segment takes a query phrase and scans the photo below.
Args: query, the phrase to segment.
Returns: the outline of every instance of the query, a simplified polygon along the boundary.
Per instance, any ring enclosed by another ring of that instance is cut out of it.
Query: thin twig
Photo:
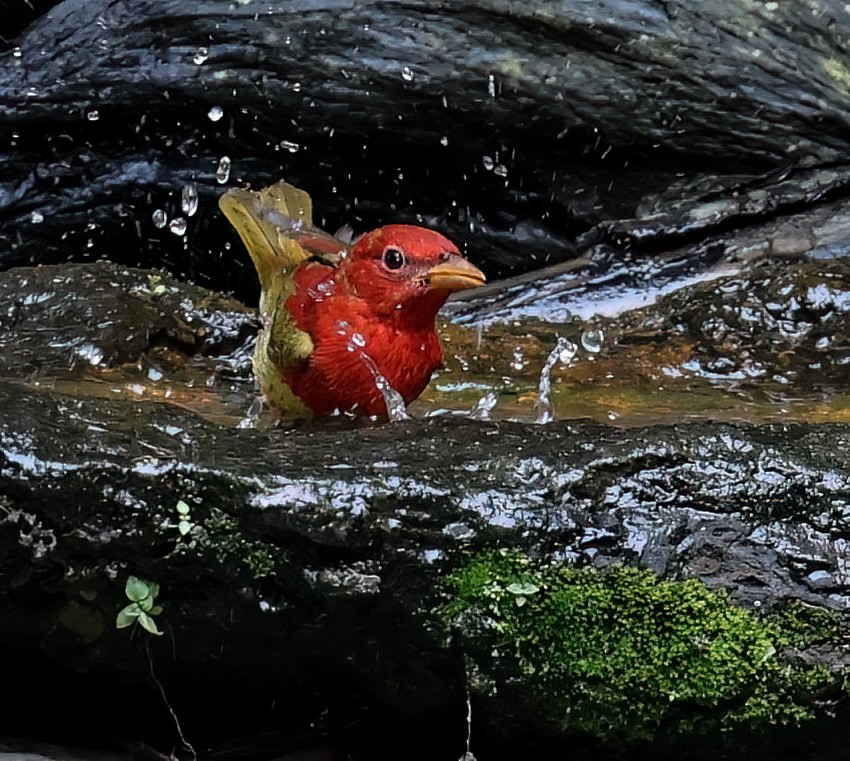
[[[197,754],[193,746],[186,738],[183,732],[178,718],[166,695],[163,685],[155,674],[153,661],[149,646],[149,640],[145,636],[145,648],[149,663],[151,677],[158,688],[164,702],[172,717],[178,734],[184,748],[191,753],[193,761],[197,761]]]

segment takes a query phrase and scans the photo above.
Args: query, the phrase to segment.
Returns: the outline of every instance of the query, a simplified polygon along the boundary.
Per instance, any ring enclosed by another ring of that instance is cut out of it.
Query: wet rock
[[[147,362],[153,375],[173,374],[188,357],[214,358],[232,355],[256,333],[258,324],[252,311],[234,300],[192,285],[177,282],[165,273],[134,271],[103,262],[84,267],[37,267],[12,273],[0,279],[0,374],[6,377],[51,376],[62,372],[70,376],[87,367],[106,369]]]
[[[776,261],[763,261],[738,275],[679,290],[648,310],[641,310],[624,317],[619,323],[625,339],[641,322],[647,327],[651,322],[658,333],[648,341],[678,342],[691,347],[690,357],[677,368],[686,375],[711,376],[714,380],[753,385],[760,379],[771,381],[775,388],[792,384],[794,388],[845,392],[850,375],[850,288],[846,263],[839,261],[790,264]]]
[[[617,259],[636,243],[658,252],[683,235],[699,238],[769,218],[774,212],[846,195],[846,78],[842,48],[847,15],[841,2],[819,2],[815,8],[722,0],[698,6],[682,2],[525,3],[478,0],[448,12],[419,3],[372,6],[316,2],[294,9],[212,0],[187,15],[184,4],[69,0],[51,9],[0,51],[0,111],[3,115],[0,202],[3,265],[119,257],[124,264],[166,265],[179,275],[254,294],[252,276],[240,258],[220,253],[235,237],[217,213],[214,197],[229,183],[265,184],[283,177],[308,189],[330,228],[349,222],[360,231],[382,222],[415,221],[439,227],[464,243],[493,276],[573,259],[601,235]],[[183,188],[195,185],[200,203],[191,215],[182,208]],[[21,27],[10,17],[6,38]]]
[[[130,372],[147,343],[121,354],[99,343],[113,368],[87,365],[71,386],[54,378],[68,363],[68,348],[49,346],[50,337],[79,314],[78,333],[95,342],[99,302],[130,335],[175,334],[184,366],[220,361],[229,337],[215,327],[235,320],[237,341],[250,342],[245,311],[161,276],[166,293],[138,293],[137,284],[152,285],[147,273],[100,265],[5,273],[2,287],[24,299],[63,284],[62,298],[30,301],[4,329],[3,354],[17,354],[0,386],[0,659],[7,678],[0,714],[17,733],[37,731],[44,713],[61,716],[57,729],[97,732],[106,722],[114,734],[168,747],[173,739],[148,657],[184,724],[193,728],[198,743],[259,729],[303,726],[320,719],[335,744],[349,749],[376,735],[449,753],[464,745],[467,687],[474,692],[476,736],[484,747],[546,741],[580,750],[597,730],[588,724],[560,725],[525,688],[536,683],[492,651],[489,629],[451,628],[446,606],[458,598],[447,580],[492,552],[518,552],[536,575],[576,568],[603,580],[623,565],[649,571],[673,585],[697,579],[697,604],[716,605],[711,590],[726,590],[731,619],[761,641],[753,675],[739,678],[720,705],[664,697],[679,719],[713,720],[746,703],[765,663],[784,674],[785,663],[800,679],[776,684],[775,700],[799,719],[834,703],[841,670],[850,664],[846,643],[850,581],[845,560],[850,514],[850,428],[846,425],[754,425],[712,422],[621,429],[579,420],[537,425],[443,417],[373,427],[329,421],[296,427],[240,426],[215,414],[216,395],[244,412],[254,395],[251,382],[221,377],[197,389],[192,375],[167,377],[173,395],[94,391],[109,373]],[[134,601],[124,593],[129,576],[159,585],[152,617],[163,638],[115,628],[117,612]],[[842,721],[824,716],[815,734],[799,735],[821,755],[845,744],[828,731]],[[502,589],[532,605],[533,585],[516,578]],[[788,737],[775,731],[757,742],[785,744]],[[8,681],[22,660],[30,666],[27,675]],[[732,746],[747,751],[747,735],[734,735]],[[69,688],[89,697],[68,705]],[[807,310],[825,308],[827,298],[808,302]],[[41,365],[26,356],[46,350]],[[450,728],[435,739],[434,726]]]

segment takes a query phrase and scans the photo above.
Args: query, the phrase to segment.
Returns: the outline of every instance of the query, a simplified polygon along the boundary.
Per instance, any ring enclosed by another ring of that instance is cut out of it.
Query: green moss
[[[779,617],[779,622],[784,632],[793,646],[802,648],[841,641],[842,637],[841,617],[832,611],[810,605],[798,600],[793,600],[787,604]]]
[[[243,563],[249,570],[255,579],[273,574],[276,566],[275,559],[269,546],[259,541],[249,539],[244,536],[243,530],[236,519],[221,510],[213,508],[202,522],[206,533],[198,543],[213,550],[219,562],[237,561]]]
[[[440,612],[457,630],[477,666],[501,685],[519,684],[561,730],[578,729],[606,739],[647,739],[666,732],[682,732],[715,726],[758,725],[768,723],[797,723],[813,716],[806,695],[830,677],[825,671],[789,665],[780,654],[790,642],[778,623],[758,617],[734,604],[725,593],[712,591],[698,581],[661,581],[651,572],[621,566],[602,572],[557,564],[540,567],[519,553],[503,551],[477,557],[447,578],[453,599]]]

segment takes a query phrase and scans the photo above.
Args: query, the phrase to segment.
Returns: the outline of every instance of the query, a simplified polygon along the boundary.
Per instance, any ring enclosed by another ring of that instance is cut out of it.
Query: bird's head
[[[357,296],[367,301],[376,313],[389,316],[396,312],[418,315],[424,320],[431,319],[452,292],[477,287],[485,282],[485,275],[464,257],[453,243],[437,232],[417,226],[394,224],[379,228],[359,238],[350,249],[342,265],[347,282]]]

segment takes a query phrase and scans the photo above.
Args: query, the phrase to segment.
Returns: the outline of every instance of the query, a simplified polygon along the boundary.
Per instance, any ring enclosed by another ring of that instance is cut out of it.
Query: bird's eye
[[[395,248],[388,248],[384,251],[383,258],[384,263],[388,269],[395,270],[399,269],[404,266],[405,262],[404,254],[399,250]]]

